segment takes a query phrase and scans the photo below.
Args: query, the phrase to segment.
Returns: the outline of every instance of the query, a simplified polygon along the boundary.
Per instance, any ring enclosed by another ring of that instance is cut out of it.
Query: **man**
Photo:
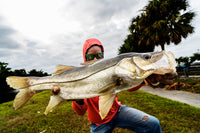
[[[116,97],[114,102],[107,116],[102,120],[99,114],[99,107],[98,100],[99,102],[99,97],[93,97],[95,98],[91,98],[82,100],[73,101],[72,103],[72,107],[77,114],[80,115],[84,115],[87,110],[88,115],[88,119],[91,124],[91,133],[111,133],[114,128],[117,127],[126,128],[135,132],[140,133],[138,132],[160,133],[161,131],[159,120],[153,116],[150,115],[136,109],[123,105],[119,102],[118,101],[118,97]],[[92,38],[85,41],[83,48],[83,56],[84,62],[92,60],[95,60],[103,58],[104,49],[100,41],[94,38]],[[149,76],[146,80],[146,84],[147,84],[153,87],[164,87],[164,85],[173,83],[172,79],[178,75],[174,72],[173,74],[159,75],[153,75]],[[127,91],[133,91],[137,90],[144,85],[142,85],[142,84],[138,86],[130,89]]]

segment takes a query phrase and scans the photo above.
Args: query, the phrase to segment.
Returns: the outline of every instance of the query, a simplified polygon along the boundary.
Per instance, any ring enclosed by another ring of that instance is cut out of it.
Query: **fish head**
[[[167,73],[171,73],[176,71],[176,64],[175,57],[172,52],[162,51],[161,52],[157,52],[141,53],[134,54],[132,57],[125,58],[120,61],[117,66],[115,70],[116,73],[121,77],[125,77],[131,79],[144,79],[148,77],[149,75],[154,74],[159,74],[163,75]]]
[[[163,75],[167,73],[171,73],[176,72],[176,64],[175,57],[173,53],[169,51],[160,51],[162,52],[158,52],[144,53],[137,56],[132,57],[132,60],[135,65],[142,71],[151,71],[155,74],[159,74]]]

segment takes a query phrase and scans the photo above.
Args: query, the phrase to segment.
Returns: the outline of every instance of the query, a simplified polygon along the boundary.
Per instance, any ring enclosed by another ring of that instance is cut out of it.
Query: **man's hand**
[[[150,86],[154,88],[163,88],[167,85],[169,85],[173,84],[173,80],[175,77],[176,79],[178,75],[175,71],[175,73],[169,73],[164,75],[154,74],[151,75],[145,79],[145,84]]]

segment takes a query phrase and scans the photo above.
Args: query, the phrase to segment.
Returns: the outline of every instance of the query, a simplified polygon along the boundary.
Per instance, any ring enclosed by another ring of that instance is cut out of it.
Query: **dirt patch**
[[[188,88],[192,86],[189,84],[184,83],[180,82],[177,82],[171,85],[166,88],[168,90],[175,90],[184,88]]]

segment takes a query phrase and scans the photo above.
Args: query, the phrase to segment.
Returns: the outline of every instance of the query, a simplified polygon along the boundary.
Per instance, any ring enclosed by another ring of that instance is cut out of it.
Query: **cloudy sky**
[[[55,66],[58,64],[79,66],[82,61],[83,63],[82,54],[82,46],[86,39],[91,38],[98,38],[103,43],[105,50],[105,58],[113,57],[117,55],[118,49],[125,39],[128,33],[128,28],[132,18],[140,14],[140,10],[147,5],[148,0],[80,0],[78,1],[72,0],[0,0],[0,62],[4,62],[9,63],[8,67],[12,68],[12,70],[25,68],[28,71],[32,69],[42,70],[46,72],[51,73],[55,70]],[[176,57],[185,56],[190,56],[196,52],[200,52],[200,2],[196,0],[189,0],[190,10],[196,12],[196,16],[192,24],[195,28],[195,33],[190,35],[187,39],[182,41],[178,46],[173,45],[166,47],[166,50],[172,51]],[[161,50],[157,46],[156,51]]]

